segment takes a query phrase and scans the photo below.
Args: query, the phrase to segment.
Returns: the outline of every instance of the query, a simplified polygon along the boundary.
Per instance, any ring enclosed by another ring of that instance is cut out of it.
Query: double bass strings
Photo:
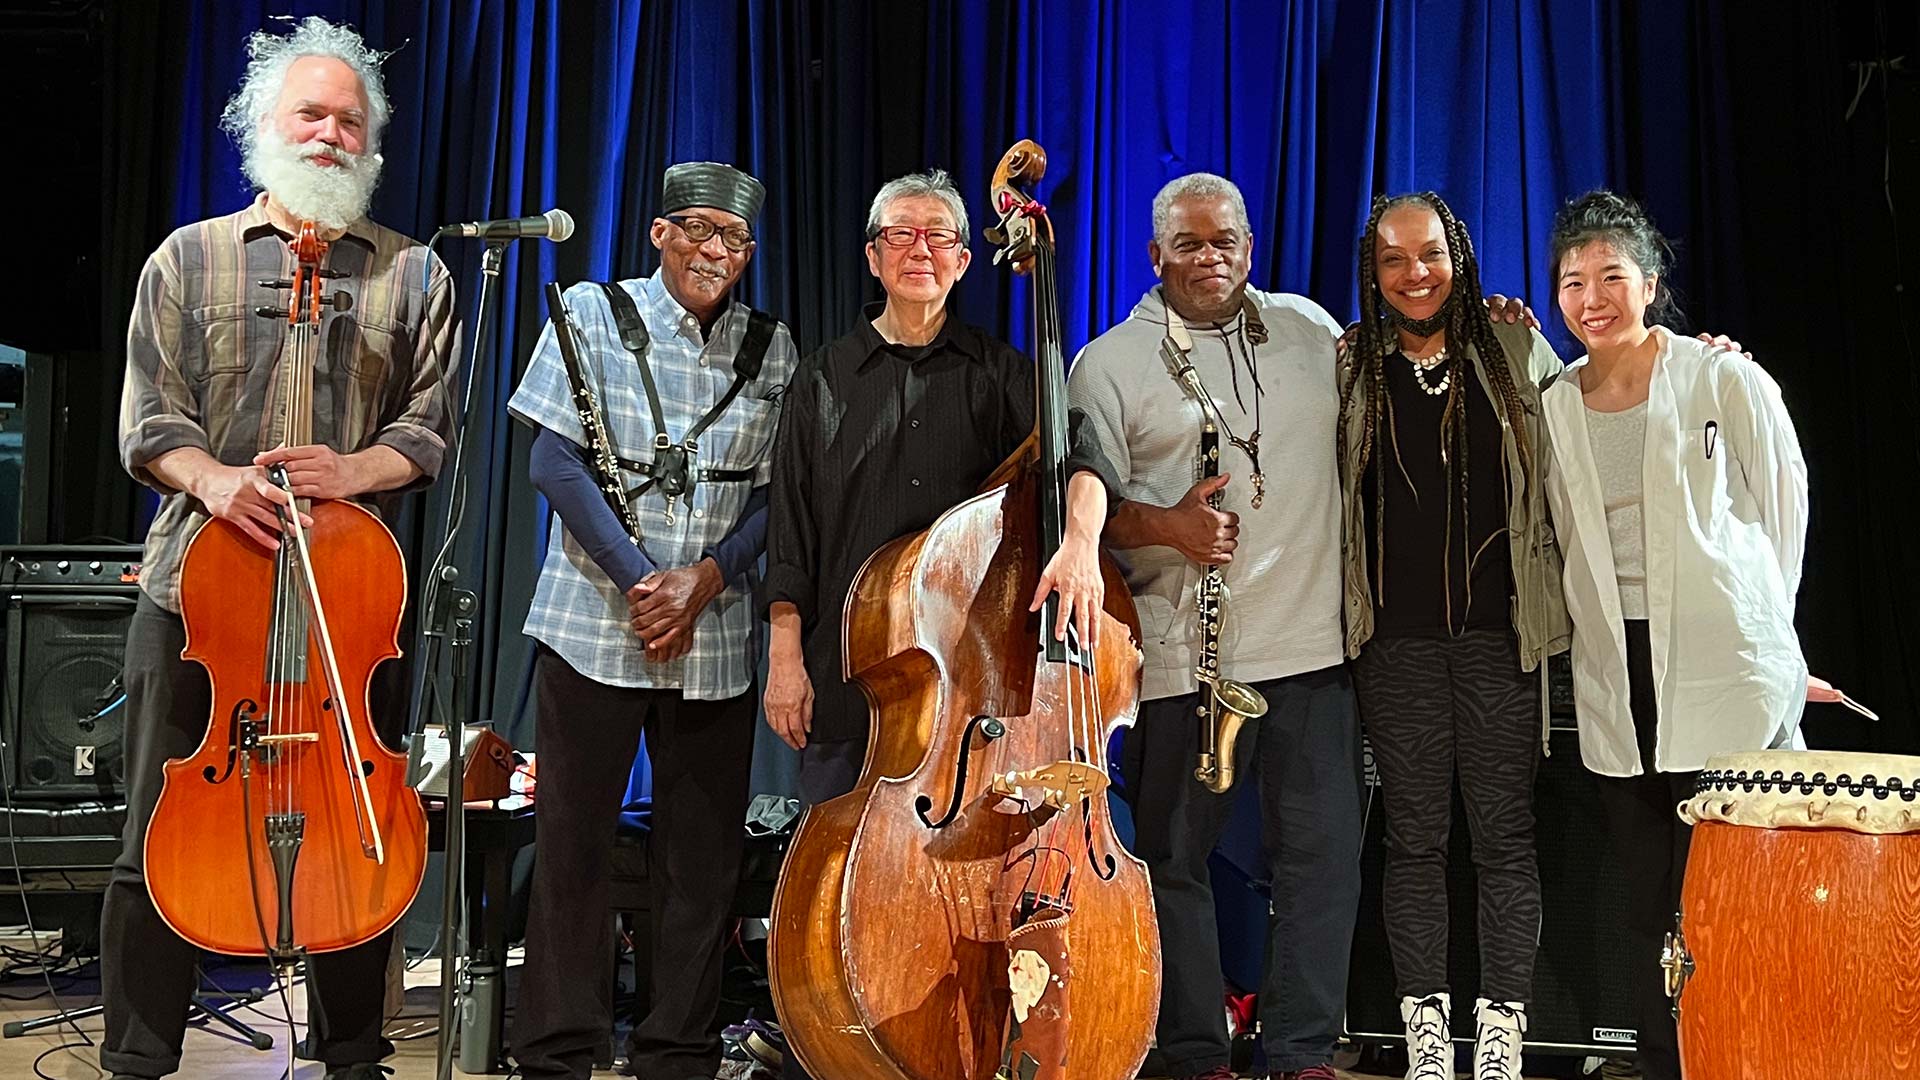
[[[1055,251],[1038,229],[1034,230],[1037,339],[1034,344],[1039,357],[1040,376],[1055,393],[1050,396],[1048,420],[1059,427],[1063,444],[1057,454],[1048,446],[1056,521],[1067,522],[1069,475],[1064,444],[1069,435],[1062,399],[1065,372],[1059,316]],[[1067,779],[1077,786],[1081,779],[1078,770],[1099,768],[1104,755],[1098,752],[1102,711],[1095,650],[1090,643],[1091,626],[1076,621],[1076,611],[1067,611],[1065,676],[1067,680],[1068,751],[1063,760],[1071,764]],[[1077,863],[1076,841],[1087,847],[1086,856],[1092,858],[1084,819],[1072,835],[1062,838],[1058,831],[1069,826],[1064,806],[1047,825],[1043,850],[1065,862],[1058,899],[1064,904]],[[1092,815],[1091,798],[1079,798],[1079,819]],[[1029,868],[1028,889],[1042,868],[1039,859]],[[1055,627],[1043,621],[1042,636],[1055,633]],[[1086,623],[1100,618],[1099,610],[1083,615]]]

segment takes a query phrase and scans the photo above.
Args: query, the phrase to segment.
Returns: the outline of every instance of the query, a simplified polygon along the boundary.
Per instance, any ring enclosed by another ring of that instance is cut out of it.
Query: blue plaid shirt
[[[737,575],[696,620],[692,647],[682,658],[662,664],[649,661],[630,627],[625,596],[566,529],[556,513],[549,523],[549,545],[523,632],[558,652],[576,671],[608,686],[679,689],[690,699],[725,699],[747,692],[757,667],[752,568]],[[643,552],[661,570],[694,564],[735,527],[753,489],[769,483],[780,396],[798,360],[790,334],[780,325],[758,375],[698,439],[698,467],[754,471],[752,482],[703,481],[674,505],[674,524],[668,525],[665,497],[651,489],[635,501]],[[732,362],[745,333],[750,309],[736,300],[720,318],[710,338],[656,277],[619,282],[635,299],[652,340],[648,354],[668,435],[677,442],[723,396],[734,378]],[[637,362],[621,343],[608,301],[596,283],[580,283],[567,290],[564,298],[580,336],[588,379],[593,380],[617,454],[632,460],[650,460],[655,432]],[[507,405],[510,414],[585,446],[585,439],[550,321],[544,329],[520,385]],[[628,473],[624,485],[631,489],[640,479]]]

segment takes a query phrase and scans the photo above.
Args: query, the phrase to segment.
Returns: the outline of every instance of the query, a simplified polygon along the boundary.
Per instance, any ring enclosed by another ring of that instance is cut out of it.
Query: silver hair
[[[370,48],[358,32],[347,26],[337,26],[316,15],[301,20],[289,35],[279,36],[260,29],[249,36],[246,47],[250,58],[240,86],[225,107],[219,123],[241,148],[243,160],[250,160],[264,122],[269,118],[283,90],[289,68],[296,60],[310,56],[329,57],[347,64],[357,76],[368,103],[367,152],[377,151],[382,133],[391,113],[380,67],[389,54]]]
[[[1238,187],[1231,181],[1213,173],[1195,172],[1171,180],[1160,189],[1153,200],[1152,209],[1153,236],[1156,241],[1167,240],[1173,206],[1177,201],[1190,198],[1227,198],[1239,219],[1243,234],[1251,236],[1250,220],[1243,195]]]
[[[935,168],[923,173],[911,173],[888,182],[882,186],[872,202],[867,223],[867,231],[870,239],[882,225],[883,214],[892,203],[902,198],[929,197],[939,199],[947,208],[952,216],[964,246],[970,241],[969,220],[964,200],[948,174],[944,169]]]

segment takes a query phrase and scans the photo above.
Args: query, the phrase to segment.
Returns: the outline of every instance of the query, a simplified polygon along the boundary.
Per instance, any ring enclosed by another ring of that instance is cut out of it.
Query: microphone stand
[[[465,914],[463,909],[465,854],[464,721],[469,705],[469,676],[473,624],[479,608],[477,593],[460,585],[461,573],[452,556],[465,514],[469,470],[466,465],[466,435],[473,408],[475,386],[482,379],[481,354],[507,239],[489,239],[481,263],[482,281],[469,357],[468,380],[458,424],[447,531],[434,565],[426,576],[426,650],[420,710],[416,719],[415,747],[421,747],[420,739],[437,686],[438,664],[443,640],[452,647],[452,701],[444,723],[448,747],[444,820],[444,883],[440,934],[442,957],[437,1073],[438,1080],[452,1080],[454,1040],[460,1016],[461,981],[456,943]],[[423,767],[418,756],[413,767],[417,784]],[[486,1071],[494,1063],[485,1061],[479,1071]]]

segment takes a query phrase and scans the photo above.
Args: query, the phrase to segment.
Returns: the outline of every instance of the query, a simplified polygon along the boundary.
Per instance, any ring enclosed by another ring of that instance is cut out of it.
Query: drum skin
[[[1920,833],[1870,834],[1837,829],[1759,828],[1704,820],[1694,827],[1683,892],[1681,932],[1694,969],[1678,996],[1680,1055],[1686,1080],[1873,1080],[1920,1075]]]

